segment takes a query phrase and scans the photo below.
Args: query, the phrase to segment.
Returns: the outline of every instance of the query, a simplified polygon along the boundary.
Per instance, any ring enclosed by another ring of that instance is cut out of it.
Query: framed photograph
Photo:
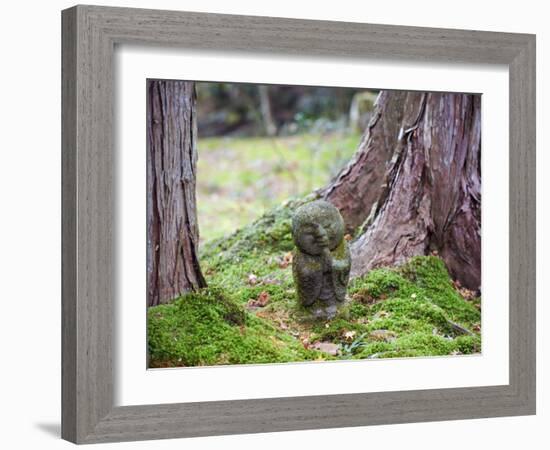
[[[62,172],[63,176],[62,319],[62,437],[77,444],[535,414],[535,39],[534,35],[88,6],[76,6],[62,12]]]

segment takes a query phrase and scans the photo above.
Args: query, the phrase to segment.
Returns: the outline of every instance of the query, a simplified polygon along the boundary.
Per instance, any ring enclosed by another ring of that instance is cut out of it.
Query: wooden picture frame
[[[88,6],[76,6],[62,12],[62,239],[62,438],[78,443],[88,443],[357,426],[381,424],[535,414],[535,35],[381,25]],[[115,271],[113,256],[114,220],[113,54],[115,45],[128,43],[197,49],[208,49],[286,55],[312,55],[335,58],[347,57],[483,64],[505,64],[509,67],[510,105],[509,113],[510,173],[509,384],[496,386],[225,401],[114,407],[112,355]]]

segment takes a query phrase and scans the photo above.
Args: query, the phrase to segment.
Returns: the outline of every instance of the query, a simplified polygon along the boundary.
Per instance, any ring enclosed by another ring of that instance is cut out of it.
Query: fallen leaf
[[[356,331],[345,331],[343,334],[344,339],[348,341],[353,341],[354,338],[356,334]]]
[[[259,295],[257,299],[258,306],[264,307],[269,301],[270,299],[270,296],[268,292],[264,291],[262,291]]]
[[[280,259],[279,266],[281,268],[285,268],[289,266],[289,265],[292,261],[293,255],[292,257],[292,252],[288,251],[290,252],[285,253],[285,254],[281,260]]]
[[[262,307],[266,306],[270,299],[270,296],[268,292],[264,291],[262,291],[258,296],[256,299],[251,299],[247,302],[247,306],[250,307]]]

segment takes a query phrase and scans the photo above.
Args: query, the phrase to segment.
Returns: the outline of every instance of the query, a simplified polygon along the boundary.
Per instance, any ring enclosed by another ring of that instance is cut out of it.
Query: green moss
[[[349,306],[349,315],[350,319],[358,319],[363,318],[367,316],[369,312],[369,308],[366,306],[360,303],[356,302],[352,302]]]
[[[317,357],[317,353],[306,349],[294,338],[280,333],[273,326],[259,318],[250,315],[216,288],[207,288],[198,292],[186,295],[167,305],[162,305],[150,308],[148,312],[148,347],[152,367],[173,366],[189,366],[222,364],[267,363],[308,360]]]
[[[481,315],[479,309],[472,303],[465,301],[454,288],[452,282],[445,265],[442,259],[434,256],[421,257],[417,256],[410,259],[407,264],[400,267],[399,271],[412,283],[416,285],[427,299],[442,308],[450,319],[459,322],[467,327],[471,328],[473,324],[480,321]]]
[[[358,278],[352,281],[349,291],[351,295],[356,294],[356,298],[364,302],[372,302],[378,300],[384,299],[397,293],[401,295],[409,295],[415,292],[415,286],[406,279],[397,271],[386,268],[383,268],[370,271],[367,276]]]

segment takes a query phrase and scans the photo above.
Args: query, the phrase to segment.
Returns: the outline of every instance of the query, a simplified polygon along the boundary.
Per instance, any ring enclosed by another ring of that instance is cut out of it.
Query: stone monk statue
[[[317,304],[318,308],[313,314],[320,316],[333,317],[336,313],[338,304],[344,303],[351,265],[351,258],[348,244],[344,238],[344,224],[342,216],[336,207],[325,201],[319,200],[302,205],[295,211],[292,221],[292,233],[294,242],[296,246],[293,257],[293,276],[296,287],[298,299],[302,305],[307,307]]]

